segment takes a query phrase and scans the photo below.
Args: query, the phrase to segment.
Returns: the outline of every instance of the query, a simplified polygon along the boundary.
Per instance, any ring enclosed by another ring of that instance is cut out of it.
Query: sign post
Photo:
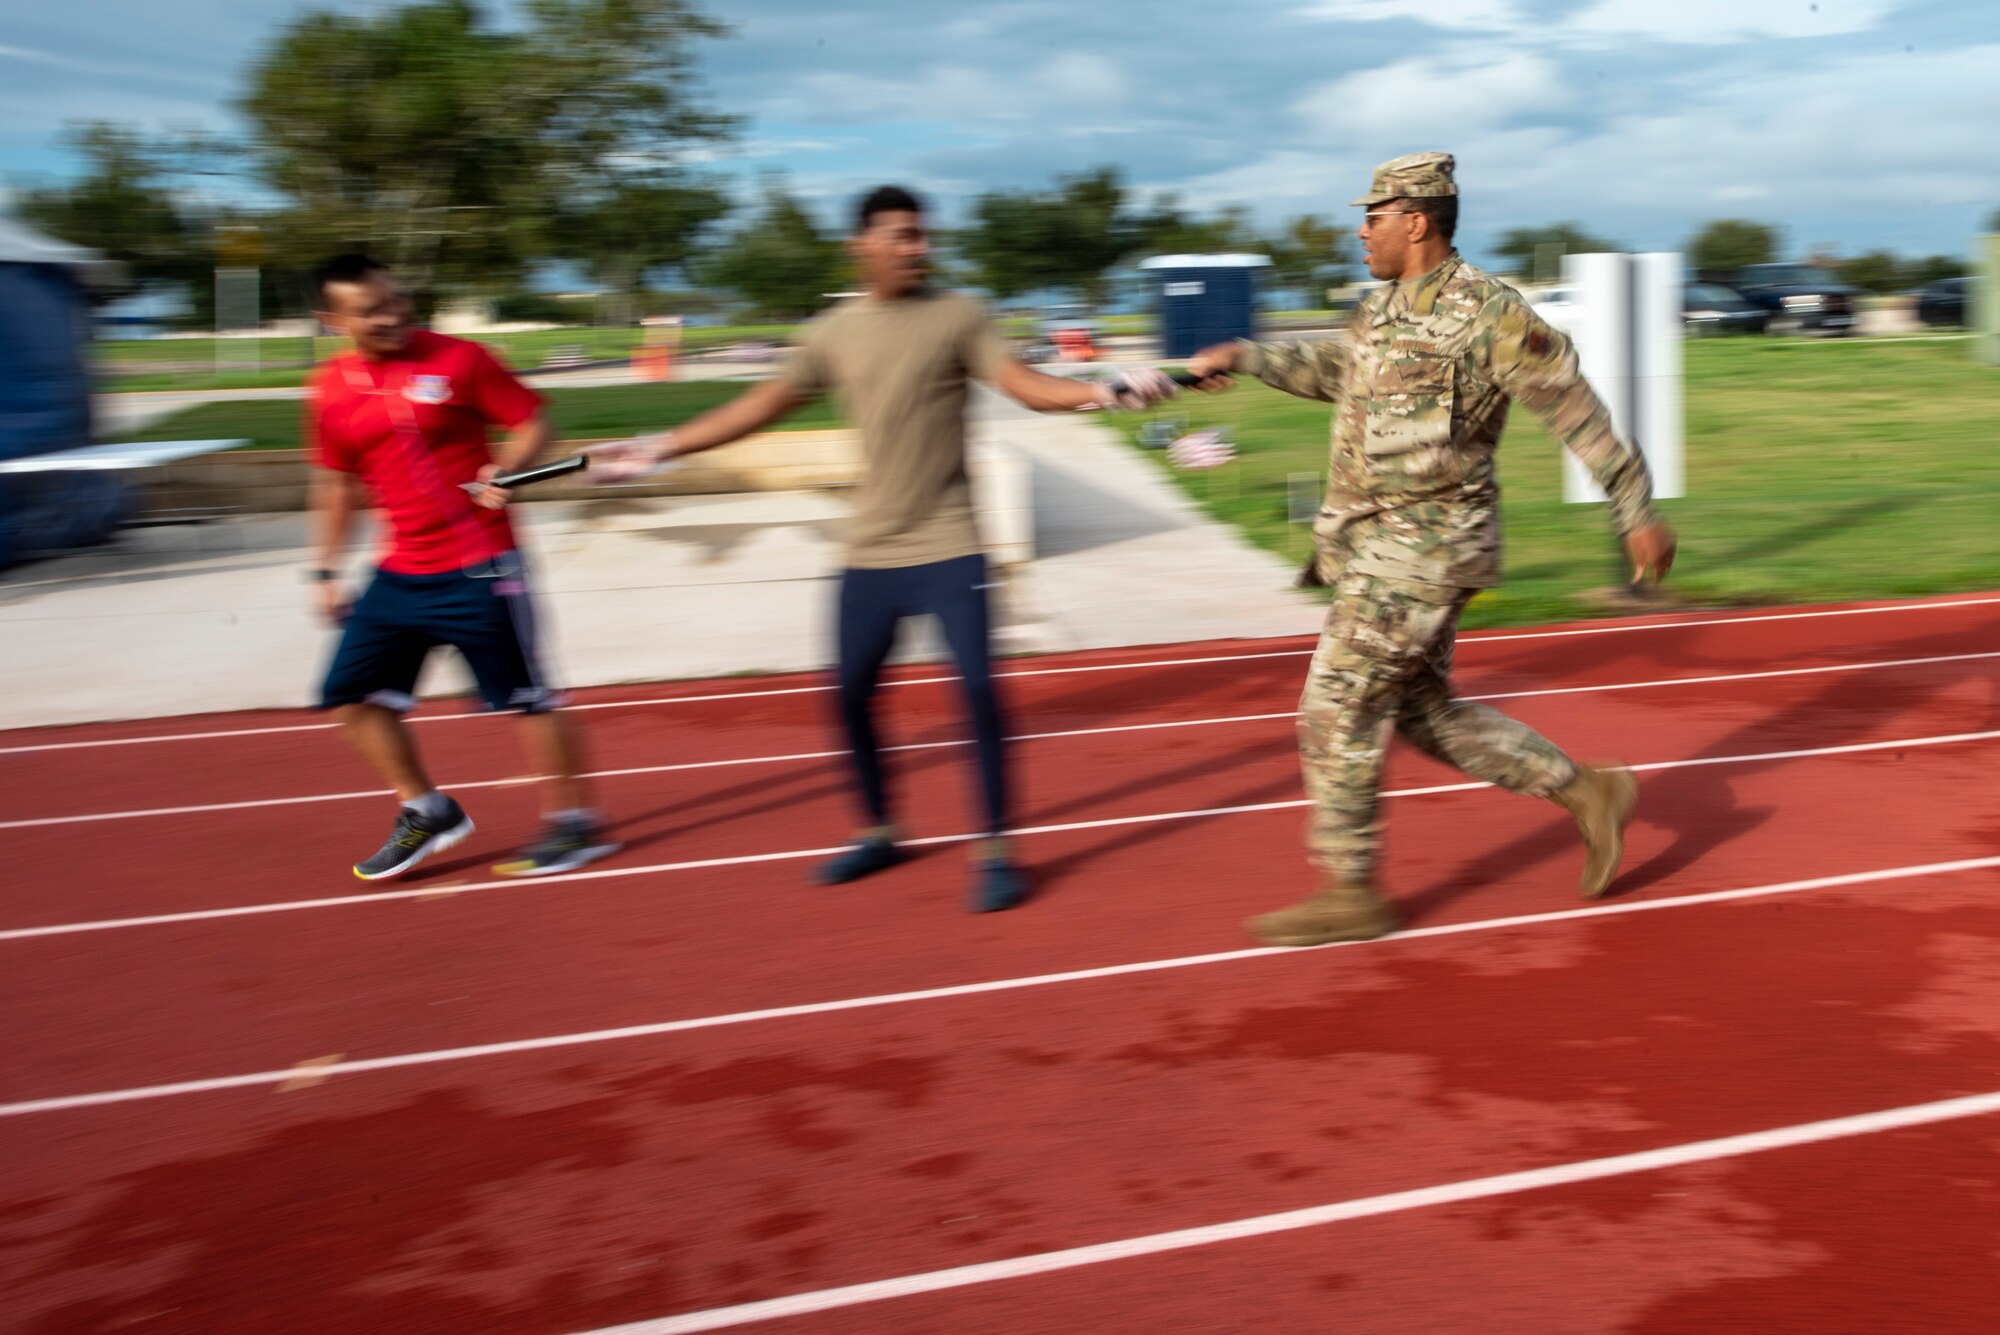
[[[1975,346],[1977,359],[1987,365],[2000,366],[2000,234],[1987,234],[1978,238],[1975,245],[1974,281],[1971,295],[1973,310],[1968,313],[1968,324],[1979,333]]]
[[[1637,443],[1653,475],[1655,497],[1667,500],[1684,495],[1683,442],[1682,261],[1677,253],[1571,255],[1564,258],[1564,280],[1579,308],[1573,334],[1585,378],[1609,409],[1615,431],[1628,444]],[[1606,499],[1586,470],[1573,456],[1565,454],[1565,499],[1571,503],[1600,502]]]

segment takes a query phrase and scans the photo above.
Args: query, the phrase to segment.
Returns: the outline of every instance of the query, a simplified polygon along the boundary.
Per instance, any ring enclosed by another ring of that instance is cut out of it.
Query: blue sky
[[[751,190],[760,172],[781,171],[832,220],[854,193],[888,179],[926,191],[948,221],[980,190],[1047,185],[1055,173],[1112,163],[1143,190],[1174,191],[1197,212],[1241,204],[1267,224],[1306,211],[1347,219],[1373,162],[1420,148],[1454,151],[1465,196],[1461,238],[1473,252],[1505,228],[1570,219],[1627,246],[1675,250],[1704,219],[1742,215],[1782,225],[1789,247],[1959,254],[2000,202],[2000,6],[1995,0],[1306,0],[1097,0],[997,0],[912,6],[905,0],[711,0],[735,35],[705,47],[701,69],[715,104],[746,117],[741,139],[709,165]],[[236,130],[228,102],[240,72],[286,19],[311,8],[376,9],[364,0],[314,4],[277,0],[0,2],[0,188],[62,177],[74,167],[57,141],[64,121],[87,118]]]

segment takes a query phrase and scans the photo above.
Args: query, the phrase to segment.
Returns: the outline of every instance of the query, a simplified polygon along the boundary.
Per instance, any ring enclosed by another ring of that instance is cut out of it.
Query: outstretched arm
[[[789,379],[781,377],[760,383],[727,402],[667,432],[631,441],[618,442],[588,451],[592,456],[590,475],[593,481],[611,482],[628,481],[645,475],[669,460],[720,446],[752,433],[785,416],[813,397],[798,391]]]
[[[1609,499],[1611,520],[1634,563],[1634,578],[1663,579],[1672,566],[1676,547],[1674,534],[1653,505],[1651,477],[1643,455],[1617,438],[1607,409],[1582,376],[1574,347],[1568,338],[1541,319],[1519,296],[1510,293],[1496,298],[1483,313],[1467,357],[1474,374],[1533,410],[1567,449],[1585,465]]]
[[[750,434],[784,417],[813,397],[798,391],[788,379],[780,377],[759,384],[732,400],[694,418],[669,432],[672,442],[666,456],[670,458],[695,453],[725,444]]]
[[[1035,371],[1014,357],[1000,360],[990,379],[993,386],[1035,412],[1116,408],[1139,410],[1174,395],[1178,389],[1171,379],[1157,370],[1141,369],[1123,372],[1106,382],[1085,382]]]
[[[1254,376],[1270,386],[1296,396],[1330,402],[1337,401],[1343,389],[1352,360],[1348,342],[1325,339],[1263,344],[1242,339],[1204,349],[1189,361],[1189,371],[1205,378],[1203,387],[1216,378],[1240,373]]]

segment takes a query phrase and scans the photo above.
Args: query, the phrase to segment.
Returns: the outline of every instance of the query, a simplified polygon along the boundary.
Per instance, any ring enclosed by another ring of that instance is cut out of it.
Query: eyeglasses
[[[1388,210],[1384,211],[1372,211],[1364,214],[1364,227],[1372,227],[1374,219],[1387,216],[1408,216],[1416,211],[1410,210]]]

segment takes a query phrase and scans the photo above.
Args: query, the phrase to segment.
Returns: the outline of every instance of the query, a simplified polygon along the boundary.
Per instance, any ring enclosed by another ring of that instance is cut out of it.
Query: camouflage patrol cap
[[[1353,203],[1358,206],[1372,206],[1392,199],[1455,196],[1458,192],[1453,176],[1455,161],[1451,154],[1442,152],[1423,152],[1401,156],[1376,167],[1368,194]]]

